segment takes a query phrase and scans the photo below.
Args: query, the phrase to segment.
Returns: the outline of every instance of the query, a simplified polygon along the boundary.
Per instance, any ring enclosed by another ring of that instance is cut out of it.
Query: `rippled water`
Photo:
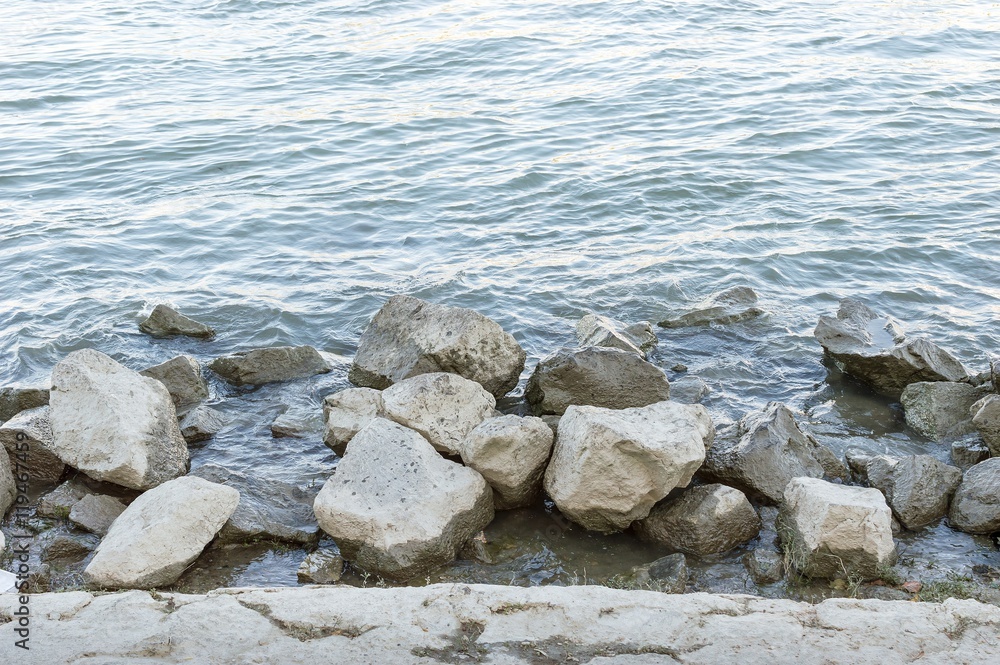
[[[987,351],[1000,351],[1000,6],[989,2],[729,0],[675,2],[321,1],[7,1],[0,8],[0,383],[44,383],[53,364],[70,350],[92,345],[139,369],[185,351],[203,360],[250,345],[310,344],[348,359],[368,319],[391,293],[475,308],[499,321],[529,352],[528,372],[538,357],[571,341],[574,321],[590,309],[626,320],[658,320],[720,288],[747,283],[759,292],[769,317],[724,329],[662,331],[657,365],[685,364],[714,389],[707,404],[720,422],[777,398],[803,410],[836,447],[853,437],[931,450],[906,432],[890,405],[828,378],[811,327],[849,294],[899,318],[909,332],[930,335],[977,371]],[[215,382],[213,400],[235,423],[193,459],[241,466],[304,485],[324,480],[336,459],[318,440],[271,440],[267,424],[286,407],[316,417],[320,396],[347,384],[343,366],[328,377],[245,393]],[[153,341],[138,332],[136,322],[161,300],[219,329],[215,342]]]

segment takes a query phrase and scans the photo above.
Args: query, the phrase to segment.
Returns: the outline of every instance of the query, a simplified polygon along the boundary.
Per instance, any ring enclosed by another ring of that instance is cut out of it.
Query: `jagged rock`
[[[658,341],[650,323],[645,321],[636,324],[628,325],[607,317],[593,314],[587,314],[576,324],[576,337],[581,347],[608,347],[634,353],[645,359],[649,353],[656,347]]]
[[[959,468],[964,472],[976,464],[987,459],[991,456],[991,452],[984,442],[976,438],[965,437],[967,438],[954,441],[951,446],[951,458],[953,465]]]
[[[114,521],[126,508],[125,504],[113,497],[105,495],[97,495],[87,494],[73,505],[69,514],[69,520],[82,529],[102,536],[106,534]]]
[[[982,396],[982,392],[969,384],[937,381],[911,383],[903,390],[900,400],[903,407],[906,423],[922,435],[936,441],[958,437],[974,431],[970,409]]]
[[[655,590],[663,593],[680,594],[684,593],[688,577],[688,570],[685,556],[679,552],[661,558],[649,564],[633,567],[630,576],[631,586],[643,589]]]
[[[309,377],[331,371],[331,367],[321,353],[311,346],[286,346],[252,349],[217,358],[209,364],[209,368],[231,384],[238,385],[260,385]]]
[[[536,415],[564,413],[569,405],[585,405],[616,409],[647,406],[668,399],[670,394],[669,382],[662,370],[634,354],[617,349],[592,347],[580,350],[562,349],[539,361],[527,384],[525,396]]]
[[[763,310],[755,306],[758,299],[757,295],[750,287],[741,286],[730,288],[711,296],[697,305],[694,310],[678,317],[661,321],[657,325],[666,328],[675,328],[711,325],[725,325],[752,319],[764,314]]]
[[[670,384],[670,399],[679,403],[692,404],[698,403],[711,392],[705,381],[699,377],[695,376],[685,376],[681,378],[673,380]]]
[[[186,476],[166,482],[141,495],[115,520],[84,572],[92,585],[105,588],[152,588],[173,583],[216,535],[236,509],[240,496],[237,490],[193,476]]]
[[[460,453],[464,463],[481,474],[493,488],[495,507],[499,510],[530,506],[541,494],[542,477],[551,452],[554,436],[550,427],[540,418],[506,415],[486,420],[470,431],[460,446]]]
[[[140,374],[160,381],[167,389],[177,409],[181,409],[196,404],[209,396],[208,386],[201,374],[201,366],[193,357],[182,355],[155,366],[139,372]]]
[[[17,468],[19,461],[22,468],[26,468],[32,481],[57,482],[65,470],[65,464],[52,450],[52,433],[48,405],[23,411],[0,426],[0,441],[9,456],[12,469]]]
[[[949,516],[949,521],[953,527],[968,533],[981,534],[989,534],[1000,531],[1000,457],[995,457],[976,464],[966,472],[952,500]]]
[[[779,503],[789,480],[798,477],[843,477],[848,474],[842,463],[811,436],[800,429],[792,412],[781,403],[771,402],[761,411],[749,413],[738,422],[733,436],[718,439],[708,452],[704,469],[707,476],[733,485],[773,503]]]
[[[989,395],[978,401],[970,408],[973,426],[978,432],[993,457],[1000,457],[1000,395]]]
[[[324,416],[325,422],[324,443],[339,455],[343,455],[350,440],[373,419],[385,415],[381,391],[370,388],[354,388],[340,391],[324,398]]]
[[[147,318],[138,325],[141,331],[155,337],[165,337],[179,335],[205,339],[212,339],[215,335],[215,331],[210,327],[181,314],[167,305],[158,304]]]
[[[376,418],[354,437],[336,471],[323,487],[315,501],[314,510],[321,526],[337,543],[344,557],[368,572],[401,581],[422,575],[455,559],[461,546],[491,521],[494,514],[491,489],[478,472],[445,459],[419,434],[387,419]]]
[[[836,318],[827,316],[821,317],[814,334],[829,356],[842,366],[844,371],[867,384],[877,392],[897,399],[909,383],[943,381],[962,381],[969,373],[958,360],[926,339],[920,338],[908,340],[895,322],[885,317],[881,317],[868,307],[856,300],[846,298],[841,301]]]
[[[9,457],[5,454],[0,454],[0,521],[14,502],[16,497],[16,485]]]
[[[389,419],[419,432],[438,450],[450,455],[459,455],[462,442],[471,430],[494,414],[495,398],[477,383],[456,374],[438,372],[421,374],[394,384],[382,392],[383,411]]]
[[[190,475],[239,490],[239,503],[217,535],[221,542],[252,542],[258,540],[273,540],[307,544],[314,543],[319,537],[319,528],[312,511],[312,496],[295,486],[272,479],[251,476],[214,464],[207,464],[193,471]]]
[[[218,433],[227,423],[225,416],[217,410],[201,404],[188,412],[181,420],[179,424],[182,435],[188,444],[199,443],[210,439]]]
[[[49,390],[45,388],[27,388],[5,387],[0,389],[0,424],[4,424],[20,412],[48,405],[49,401]]]
[[[73,506],[84,497],[93,493],[79,480],[75,478],[66,481],[40,498],[35,513],[40,517],[64,519],[68,517]]]
[[[785,576],[783,556],[774,550],[762,548],[756,548],[743,556],[742,560],[744,565],[755,584],[762,585],[772,584],[781,580]]]
[[[356,386],[383,389],[399,381],[425,373],[448,372],[457,374],[480,384],[495,397],[500,398],[514,388],[524,367],[525,353],[518,343],[495,322],[473,310],[434,304],[410,296],[392,296],[374,317],[360,339],[356,356],[349,372],[349,380]]]
[[[544,477],[545,490],[565,516],[590,530],[605,532],[622,530],[634,521],[646,517],[656,502],[662,499],[674,488],[686,486],[704,459],[706,447],[710,446],[714,435],[714,427],[706,409],[699,405],[683,405],[665,401],[645,407],[615,410],[589,406],[570,406],[561,420],[552,457]]]
[[[319,549],[307,555],[298,568],[297,575],[298,581],[303,583],[326,584],[332,584],[338,582],[342,577],[344,565],[344,561],[338,549]]]
[[[884,456],[872,457],[866,464],[865,475],[869,484],[883,493],[895,516],[906,529],[915,529],[931,523],[947,514],[949,500],[961,481],[962,473],[960,469],[947,465],[928,455],[916,455],[899,458]]]
[[[174,406],[170,396],[163,384],[126,368],[104,354],[92,349],[84,349],[70,354],[56,365],[52,373],[52,387],[50,399],[50,416],[53,438],[52,450],[66,463],[94,478],[135,489],[148,489],[186,473],[188,461],[187,447],[179,429]]]
[[[877,579],[881,567],[895,563],[896,551],[891,531],[891,512],[882,493],[875,489],[838,485],[820,479],[800,477],[789,481],[780,510],[779,520],[781,537],[789,552],[789,562],[804,576],[819,578],[848,578],[856,574],[865,579]]]
[[[41,561],[47,563],[58,561],[63,563],[80,561],[86,557],[98,547],[99,540],[93,536],[49,532],[39,538],[38,545]]]
[[[710,484],[691,488],[683,492],[679,497],[657,504],[647,517],[634,523],[633,528],[640,539],[662,545],[669,549],[699,556],[727,551],[756,537],[761,530],[761,519],[744,494],[739,490],[719,484]]]

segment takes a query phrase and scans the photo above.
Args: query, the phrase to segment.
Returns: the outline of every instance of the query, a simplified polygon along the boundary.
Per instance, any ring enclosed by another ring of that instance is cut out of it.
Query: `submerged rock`
[[[789,562],[804,576],[818,578],[848,578],[856,574],[864,579],[877,579],[880,568],[895,564],[896,552],[891,530],[891,512],[882,493],[875,489],[838,485],[814,478],[795,478],[788,484],[780,510],[779,521],[782,541],[788,549]]]
[[[342,390],[326,397],[323,404],[325,422],[324,443],[342,457],[349,442],[356,434],[375,418],[385,415],[382,392],[371,388],[353,388]]]
[[[514,388],[524,367],[525,353],[515,339],[492,320],[470,309],[433,304],[410,296],[392,296],[374,317],[360,339],[357,353],[349,373],[349,380],[356,386],[383,389],[397,382],[425,373],[447,372],[457,374],[480,384],[495,397],[500,398]]]
[[[726,325],[752,319],[764,314],[763,310],[754,305],[758,300],[757,294],[750,287],[739,286],[727,289],[711,296],[697,305],[694,310],[676,318],[668,319],[658,322],[659,326],[665,328],[675,328],[710,325]]]
[[[141,331],[155,337],[165,337],[179,335],[205,339],[209,339],[215,336],[215,331],[210,327],[181,314],[167,305],[159,304],[154,308],[149,317],[140,323],[139,327]]]
[[[480,473],[445,459],[418,433],[384,418],[374,420],[353,438],[335,473],[325,484],[315,500],[314,509],[320,525],[338,544],[344,557],[370,573],[401,581],[426,574],[435,568],[453,561],[462,545],[493,520],[494,511],[491,490]]]
[[[540,418],[506,415],[486,420],[470,431],[461,444],[460,453],[464,463],[480,473],[493,488],[495,507],[499,510],[513,509],[531,505],[540,497],[542,486],[542,477],[551,452],[554,438],[551,428]]]
[[[974,431],[970,409],[982,396],[982,391],[966,383],[937,381],[911,383],[903,391],[900,398],[907,424],[922,435],[936,441],[958,437]]]
[[[202,376],[200,364],[191,356],[181,355],[165,362],[141,371],[140,374],[160,381],[167,389],[177,409],[191,406],[207,398],[209,393],[207,384]]]
[[[32,480],[54,482],[60,479],[66,468],[63,462],[53,450],[52,432],[48,405],[33,409],[22,411],[0,426],[0,441],[10,457],[11,469],[16,468],[19,460],[21,468],[26,468]]]
[[[960,469],[947,465],[928,455],[915,455],[899,458],[880,456],[871,458],[866,465],[865,474],[870,485],[883,493],[895,516],[904,528],[912,530],[929,524],[946,515],[948,511],[949,500],[961,481],[962,473]]]
[[[692,404],[698,403],[710,393],[710,389],[705,381],[699,377],[695,376],[686,376],[673,380],[670,384],[670,399],[679,403]]]
[[[652,590],[664,593],[677,594],[684,593],[688,578],[688,570],[684,554],[676,553],[661,558],[649,564],[634,567],[629,575],[630,587]]]
[[[842,366],[845,372],[853,376],[883,395],[898,398],[909,384],[919,382],[946,381],[962,381],[969,373],[958,360],[926,339],[919,338],[908,340],[895,322],[879,315],[856,299],[844,298],[841,303],[836,317],[822,316],[813,334],[829,356]]]
[[[20,412],[48,405],[49,401],[49,390],[45,388],[29,388],[5,387],[0,389],[0,424],[4,424]]]
[[[300,565],[297,572],[298,582],[318,584],[332,584],[338,582],[342,577],[344,565],[344,561],[338,550],[324,548],[315,551],[307,555]]]
[[[58,562],[63,565],[80,561],[86,557],[98,547],[99,541],[94,536],[78,534],[60,533],[52,531],[43,534],[38,538],[39,560],[45,563]]]
[[[989,395],[975,403],[970,409],[973,425],[980,435],[992,456],[1000,458],[1000,395]]]
[[[670,549],[699,556],[724,552],[755,538],[761,530],[761,519],[744,494],[739,490],[719,484],[696,486],[684,491],[679,497],[657,504],[647,517],[634,523],[633,528],[640,539],[662,545]]]
[[[188,444],[199,443],[210,439],[216,435],[227,423],[225,416],[217,410],[204,405],[199,405],[187,413],[180,421],[179,425],[183,437]]]
[[[783,556],[774,550],[758,547],[744,555],[742,559],[744,565],[755,584],[760,585],[772,584],[781,580],[785,573]]]
[[[296,347],[288,346],[261,348],[240,352],[215,359],[209,364],[209,368],[230,383],[237,385],[260,385],[309,377],[331,371],[329,363],[314,347],[305,345]]]
[[[570,406],[561,420],[552,457],[544,477],[545,490],[566,517],[590,530],[601,532],[611,532],[625,529],[633,522],[647,516],[654,505],[676,487],[686,486],[704,459],[706,447],[712,444],[714,427],[706,409],[699,405],[683,405],[665,401],[645,407],[617,410],[588,406]]]
[[[592,347],[580,350],[561,349],[539,362],[528,382],[525,395],[536,415],[564,413],[569,405],[584,405],[615,409],[646,406],[669,399],[670,383],[662,370],[632,353],[617,349]]]
[[[87,494],[73,505],[69,514],[70,521],[80,528],[102,536],[106,534],[116,518],[127,508],[120,500],[110,496]]]
[[[634,353],[645,359],[650,352],[656,347],[658,341],[651,324],[647,321],[629,325],[607,317],[594,314],[587,314],[576,324],[576,336],[580,347],[603,347],[614,348]]]
[[[949,521],[953,527],[968,533],[979,534],[989,534],[1000,531],[1000,457],[986,460],[975,465],[966,472],[953,498],[949,515]]]
[[[307,414],[297,410],[289,409],[275,418],[270,425],[270,430],[273,438],[303,438],[308,437],[315,430],[313,414]]]
[[[165,483],[139,496],[113,523],[84,572],[92,586],[107,588],[152,588],[174,583],[216,535],[235,510],[240,499],[238,490],[192,476],[185,476]]]
[[[50,413],[53,438],[52,450],[66,463],[94,478],[134,489],[148,489],[184,474],[188,463],[187,447],[179,429],[174,406],[167,389],[158,381],[129,370],[104,354],[92,349],[84,349],[70,354],[53,368]]]

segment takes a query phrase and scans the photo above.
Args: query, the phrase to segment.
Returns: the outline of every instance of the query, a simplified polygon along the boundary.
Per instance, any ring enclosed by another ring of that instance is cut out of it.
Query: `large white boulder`
[[[323,407],[325,423],[324,443],[342,457],[349,441],[373,419],[384,415],[382,392],[371,388],[352,388],[343,390],[328,396],[324,400]]]
[[[165,483],[141,495],[116,518],[84,571],[91,585],[104,588],[152,588],[174,583],[216,535],[236,509],[240,496],[238,490],[191,476],[185,476]]]
[[[470,309],[433,304],[417,298],[399,295],[391,297],[374,317],[360,339],[357,352],[349,373],[349,380],[357,386],[383,389],[401,380],[425,373],[451,372],[477,382],[498,399],[514,388],[524,367],[526,354],[515,339],[492,320]]]
[[[22,411],[0,426],[0,442],[6,450],[11,460],[11,466],[16,467],[15,458],[19,459],[22,467],[27,469],[32,480],[54,482],[60,479],[66,466],[53,450],[51,425],[48,405],[36,408]]]
[[[848,578],[856,575],[864,579],[874,579],[880,576],[880,569],[895,564],[896,548],[892,537],[891,512],[882,493],[875,489],[838,485],[820,479],[803,477],[793,479],[788,483],[779,515],[779,532],[788,553],[788,561],[804,576],[819,578]]]
[[[651,508],[674,488],[686,486],[705,458],[705,451],[714,438],[714,427],[707,411],[702,405],[684,405],[665,401],[644,407],[617,410],[588,406],[570,406],[560,421],[553,454],[544,478],[545,490],[565,516],[588,529],[600,532],[618,531],[647,516]]]
[[[496,399],[479,384],[456,374],[439,372],[418,375],[394,384],[382,392],[382,405],[386,417],[423,435],[438,450],[450,455],[459,455],[464,438],[473,428],[494,415]]]
[[[1000,457],[994,457],[974,465],[965,474],[952,500],[949,516],[949,521],[953,527],[965,532],[979,534],[989,534],[1000,531]]]
[[[385,419],[376,418],[354,437],[335,472],[316,497],[314,511],[322,529],[334,539],[345,557],[367,572],[400,581],[422,575],[455,559],[459,548],[493,519],[494,511],[491,489],[478,472],[445,459],[417,432]]]
[[[460,451],[463,462],[480,473],[493,488],[495,508],[503,510],[530,506],[540,495],[543,474],[552,449],[554,436],[551,428],[542,419],[529,416],[505,415],[486,420],[470,431],[461,444]]]
[[[657,504],[647,517],[633,524],[633,529],[642,540],[659,544],[673,550],[699,556],[724,552],[755,538],[763,525],[760,517],[742,491],[719,484],[710,484],[690,488],[674,499]]]
[[[50,416],[53,438],[52,450],[66,463],[95,479],[114,483],[134,489],[148,489],[184,474],[188,463],[188,450],[178,425],[175,409],[169,393],[162,383],[126,368],[104,354],[92,349],[84,349],[70,354],[56,365],[52,373],[52,387],[50,397]]]

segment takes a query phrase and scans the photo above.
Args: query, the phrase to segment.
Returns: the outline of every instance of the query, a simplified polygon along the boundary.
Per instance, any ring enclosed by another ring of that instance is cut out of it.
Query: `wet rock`
[[[633,522],[647,516],[654,505],[676,487],[686,486],[704,459],[706,449],[712,442],[714,429],[707,410],[699,405],[683,405],[666,401],[645,407],[615,410],[589,406],[570,406],[561,420],[552,457],[544,477],[545,490],[566,517],[590,530],[601,532],[611,532],[625,529]]]
[[[968,533],[979,534],[989,534],[1000,531],[1000,456],[980,462],[967,471],[952,500],[949,516],[949,522],[955,528]]]
[[[662,370],[632,353],[616,349],[595,347],[581,350],[562,349],[540,361],[527,384],[525,395],[536,415],[564,413],[569,405],[585,405],[616,409],[647,406],[668,399],[670,394],[670,383]]]
[[[554,436],[550,427],[541,418],[507,415],[485,420],[470,431],[461,444],[460,453],[464,463],[481,474],[493,488],[495,507],[499,510],[511,509],[529,506],[539,498],[541,491],[542,479],[552,448]]]
[[[675,380],[670,383],[670,400],[686,404],[693,404],[698,403],[711,392],[706,382],[698,376],[686,376]]]
[[[884,601],[907,601],[911,599],[911,595],[905,591],[889,587],[888,586],[865,586],[860,591],[860,597],[867,599],[872,599]]]
[[[57,482],[67,467],[52,450],[52,433],[48,405],[20,412],[0,427],[0,442],[7,451],[12,469],[16,469],[19,461],[22,468],[26,468],[33,481]]]
[[[758,585],[765,585],[779,582],[784,576],[784,561],[781,554],[771,549],[761,548],[756,548],[743,556],[742,561],[754,583]]]
[[[420,433],[438,450],[450,455],[459,455],[464,439],[473,428],[494,415],[495,398],[479,384],[455,374],[437,372],[422,374],[396,383],[382,392],[383,411],[388,418]]]
[[[193,476],[184,476],[167,482],[141,495],[115,520],[84,572],[92,586],[107,588],[152,588],[174,583],[216,535],[236,509],[240,496],[237,490]]]
[[[581,347],[602,347],[615,348],[636,354],[644,358],[657,346],[657,338],[650,323],[645,321],[630,326],[610,318],[594,314],[587,314],[576,324],[576,337]]]
[[[193,471],[190,475],[239,490],[239,503],[217,535],[221,542],[251,542],[259,540],[271,540],[307,544],[315,543],[319,536],[319,528],[312,510],[312,496],[295,486],[272,479],[248,475],[214,464],[207,464]]]
[[[64,519],[69,517],[72,507],[83,498],[92,493],[80,480],[74,478],[66,481],[40,498],[36,510],[36,514],[41,517]]]
[[[199,443],[210,439],[223,429],[227,423],[225,416],[217,410],[201,404],[188,412],[181,420],[179,424],[182,435],[188,444]]]
[[[205,399],[209,396],[208,386],[201,374],[201,366],[193,357],[182,355],[158,365],[149,368],[140,372],[140,374],[160,381],[167,389],[177,409],[189,407]]]
[[[52,449],[63,461],[93,478],[135,489],[148,489],[186,473],[188,461],[187,447],[179,429],[174,406],[170,396],[163,384],[126,368],[104,354],[92,349],[84,349],[70,354],[53,368],[50,404],[50,415],[53,437]]]
[[[153,310],[149,316],[139,324],[140,331],[155,337],[165,337],[179,335],[205,339],[212,339],[215,335],[215,331],[210,327],[181,314],[167,305],[159,304]]]
[[[373,419],[385,415],[381,391],[370,388],[354,388],[340,391],[324,398],[324,416],[325,420],[324,443],[339,455],[343,455],[350,440]]]
[[[931,523],[947,514],[949,501],[962,479],[961,469],[947,465],[928,455],[915,455],[899,458],[880,456],[874,457],[867,463],[866,474],[869,484],[883,493],[894,514],[904,528],[912,530]]]
[[[338,550],[324,548],[315,551],[307,555],[300,565],[297,572],[297,578],[300,583],[331,584],[338,582],[342,577],[344,565],[344,561]]]
[[[552,414],[540,416],[543,421],[550,427],[554,436],[557,436],[558,430],[558,426],[562,416]]]
[[[113,497],[105,495],[97,495],[87,494],[73,505],[69,514],[70,521],[82,529],[102,536],[106,534],[114,521],[126,508],[125,504]]]
[[[735,323],[755,318],[763,314],[763,310],[754,305],[758,300],[757,294],[750,287],[741,286],[730,288],[711,296],[697,305],[694,310],[676,318],[667,319],[658,323],[661,328],[678,328],[695,326],[718,325],[723,325]]]
[[[0,424],[4,424],[20,412],[48,405],[49,401],[49,390],[45,388],[27,388],[5,387],[0,389]]]
[[[879,315],[856,299],[844,298],[841,303],[836,317],[822,316],[813,334],[829,356],[842,366],[844,371],[886,396],[898,398],[909,384],[919,382],[944,381],[961,381],[969,374],[958,360],[926,339],[918,338],[908,340],[895,322]]]
[[[896,551],[891,531],[891,512],[882,493],[874,489],[838,485],[814,478],[796,478],[788,483],[779,515],[779,530],[789,553],[789,562],[804,576],[818,578],[848,578],[856,574],[865,579],[876,579],[882,566],[895,564]]]
[[[709,450],[706,458],[704,470],[707,476],[735,486],[773,503],[779,503],[789,480],[798,477],[820,478],[826,476],[842,477],[847,475],[846,468],[811,436],[800,429],[791,410],[779,402],[771,402],[761,411],[749,413],[737,423],[733,436],[719,438]]]
[[[761,527],[761,519],[744,494],[739,490],[719,484],[709,484],[690,488],[676,498],[657,504],[647,517],[634,523],[633,528],[640,539],[662,545],[669,549],[699,556],[724,552],[744,543],[757,536]]]
[[[630,575],[632,585],[639,588],[653,590],[665,593],[678,594],[684,593],[688,578],[688,571],[685,555],[676,553],[661,558],[649,564],[633,568]]]
[[[309,436],[314,429],[309,416],[296,411],[289,410],[277,417],[271,424],[270,429],[271,433],[274,438],[303,438]]]
[[[472,310],[434,304],[410,296],[392,296],[377,313],[360,339],[357,353],[349,373],[349,380],[356,386],[383,389],[399,381],[425,373],[449,372],[457,374],[480,384],[495,397],[500,398],[514,388],[524,367],[525,353],[515,339],[492,320]]]
[[[12,468],[9,457],[5,454],[0,454],[0,520],[14,503],[16,496],[16,486]]]
[[[47,563],[59,562],[63,564],[80,561],[86,557],[98,547],[99,540],[93,536],[50,532],[39,538],[40,561]]]
[[[959,468],[964,472],[976,464],[989,458],[991,455],[990,449],[982,441],[977,438],[967,438],[953,442],[951,448],[951,458],[953,465]]]
[[[215,359],[209,364],[209,368],[231,384],[238,385],[262,385],[266,383],[288,381],[330,372],[331,368],[326,359],[314,347],[307,346],[288,346],[261,348],[244,351]]]
[[[973,426],[978,432],[993,457],[1000,457],[1000,395],[989,395],[975,403],[970,409]]]
[[[970,409],[982,396],[982,392],[969,384],[937,381],[911,383],[903,390],[900,400],[903,407],[906,423],[922,435],[936,441],[962,436],[974,430]]]
[[[478,472],[445,459],[418,433],[389,420],[377,418],[354,437],[336,471],[316,497],[314,509],[320,525],[337,543],[344,557],[366,571],[400,581],[423,575],[437,567],[453,561],[462,545],[489,523],[494,515],[491,489]]]

